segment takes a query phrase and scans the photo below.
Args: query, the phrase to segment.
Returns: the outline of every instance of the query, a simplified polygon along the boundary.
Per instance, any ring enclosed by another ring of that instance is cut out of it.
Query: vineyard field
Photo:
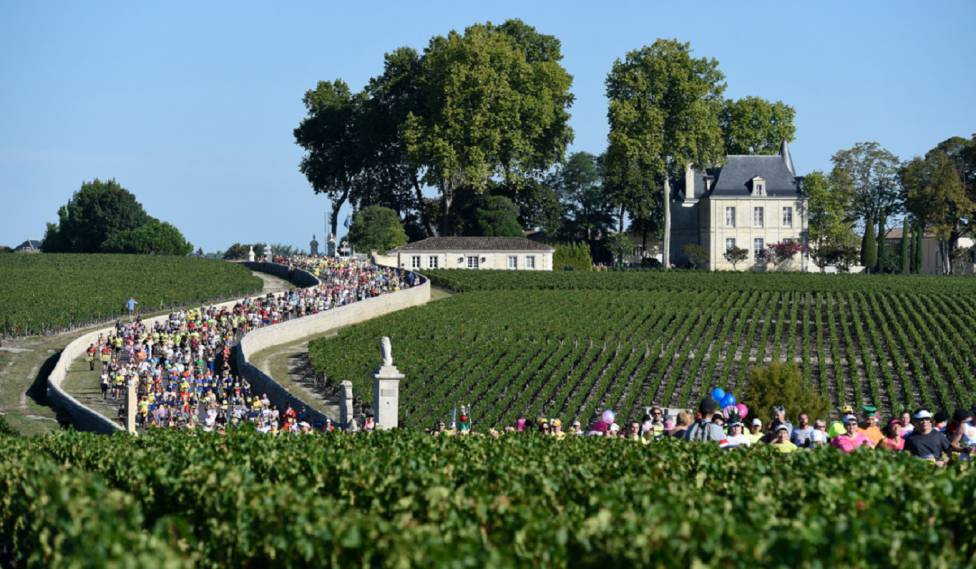
[[[151,312],[174,306],[232,297],[260,290],[262,282],[244,267],[222,261],[180,257],[91,254],[0,254],[0,336],[15,336],[56,332],[121,316],[127,299],[133,296],[139,303],[138,310]]]
[[[870,451],[846,455],[831,448],[783,455],[768,447],[729,452],[712,445],[689,445],[670,438],[650,445],[583,437],[561,440],[531,435],[440,437],[404,432],[325,436],[270,436],[232,430],[226,435],[161,431],[136,438],[124,435],[110,437],[66,432],[27,440],[0,436],[0,556],[11,566],[296,567],[514,567],[518,566],[637,567],[874,567],[950,567],[971,565],[976,553],[976,529],[970,499],[976,492],[976,469],[939,469],[909,456]]]
[[[976,279],[707,273],[536,273],[444,271],[431,273],[433,283],[469,292],[341,330],[336,338],[315,340],[310,346],[310,361],[332,381],[352,380],[355,396],[368,404],[372,391],[370,376],[378,364],[378,340],[390,336],[396,364],[406,376],[400,388],[400,419],[407,427],[427,428],[462,404],[472,405],[472,419],[481,427],[510,425],[518,415],[590,420],[600,409],[613,408],[627,417],[638,417],[645,405],[692,406],[713,385],[739,392],[751,367],[778,359],[793,363],[808,382],[837,406],[875,404],[887,413],[920,406],[951,409],[976,402]]]

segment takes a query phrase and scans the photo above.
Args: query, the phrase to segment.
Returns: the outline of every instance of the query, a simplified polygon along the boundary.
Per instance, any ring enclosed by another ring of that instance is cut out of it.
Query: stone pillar
[[[136,415],[138,407],[137,393],[138,387],[137,380],[128,381],[126,392],[126,429],[129,433],[136,434]]]
[[[353,417],[353,403],[352,382],[347,380],[340,383],[340,389],[341,389],[339,402],[340,414],[340,423],[343,428],[347,427]]]
[[[328,243],[328,257],[336,257],[336,242],[335,235],[333,234],[329,236]]]
[[[373,405],[373,413],[377,429],[392,429],[398,427],[398,417],[399,383],[404,377],[394,365],[383,365],[374,376]]]

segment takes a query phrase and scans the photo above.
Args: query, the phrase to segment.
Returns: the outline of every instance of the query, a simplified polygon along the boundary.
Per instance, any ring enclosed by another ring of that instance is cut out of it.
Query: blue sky
[[[50,2],[8,0],[0,4],[0,191],[4,197],[0,221],[0,244],[15,245],[27,238],[42,238],[44,226],[84,180],[113,177],[135,194],[151,215],[175,223],[193,243],[211,252],[235,242],[279,242],[306,247],[313,233],[322,238],[326,198],[314,195],[297,168],[301,155],[291,133],[303,116],[302,94],[319,80],[343,78],[356,90],[381,71],[383,53],[404,45],[422,49],[431,37],[478,22],[518,18],[562,40],[565,67],[574,77],[572,119],[576,139],[570,150],[603,151],[607,130],[603,82],[613,60],[662,36],[691,42],[696,54],[717,58],[727,78],[729,98],[753,95],[786,102],[797,109],[797,139],[791,147],[799,173],[829,168],[832,153],[860,141],[875,140],[903,158],[922,153],[946,137],[976,133],[976,33],[976,2],[839,1],[797,2],[458,2]]]

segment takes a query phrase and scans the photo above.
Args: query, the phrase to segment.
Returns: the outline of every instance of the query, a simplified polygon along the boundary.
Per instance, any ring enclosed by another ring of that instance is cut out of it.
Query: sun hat
[[[752,426],[762,426],[762,420],[757,417],[758,418],[754,418],[751,423]]]
[[[852,406],[850,405],[845,405],[841,408],[841,412],[844,414],[853,414],[854,411]]]
[[[789,431],[788,427],[785,423],[781,423],[776,426],[774,430],[777,432],[782,431]]]
[[[925,409],[920,409],[914,414],[913,418],[917,420],[926,419],[932,419],[932,413]]]
[[[845,414],[843,418],[843,423],[846,424],[853,421],[853,422],[857,422],[857,418],[855,415],[851,414]]]

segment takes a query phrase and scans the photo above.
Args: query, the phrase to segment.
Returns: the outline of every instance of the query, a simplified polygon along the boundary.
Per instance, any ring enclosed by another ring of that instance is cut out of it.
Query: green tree
[[[335,236],[340,208],[346,203],[355,184],[362,180],[366,166],[364,151],[362,118],[364,113],[365,98],[363,94],[353,94],[345,82],[338,79],[332,82],[320,81],[314,90],[307,91],[303,99],[307,114],[293,134],[297,144],[305,150],[299,169],[306,176],[315,193],[325,194],[331,202],[330,231]]]
[[[232,260],[247,259],[249,251],[249,245],[238,243],[233,243],[223,254],[223,259],[228,260]]]
[[[545,182],[533,179],[523,181],[520,188],[509,186],[493,188],[490,193],[508,198],[518,207],[518,222],[521,227],[530,228],[541,228],[550,236],[555,235],[560,230],[562,215],[562,205],[555,189]]]
[[[623,60],[616,60],[606,81],[606,93],[609,100],[608,116],[610,127],[606,174],[621,209],[628,208],[633,212],[650,209],[647,205],[654,188],[661,188],[664,222],[663,265],[666,270],[670,264],[670,223],[671,179],[681,174],[688,164],[704,167],[720,161],[723,150],[722,133],[719,118],[725,86],[724,77],[714,59],[692,57],[689,43],[659,39],[651,46],[629,52]]]
[[[847,185],[833,183],[832,178],[819,171],[814,171],[803,178],[803,190],[807,197],[808,224],[808,240],[811,255],[815,263],[823,270],[830,264],[834,264],[844,248],[852,246],[855,238],[852,225],[847,217],[848,205],[852,196],[845,192]]]
[[[622,265],[624,257],[633,251],[633,243],[629,236],[623,232],[617,232],[606,237],[605,244],[606,249],[610,252],[613,257],[615,263]]]
[[[750,407],[750,416],[760,417],[766,425],[773,419],[772,408],[777,405],[784,406],[790,416],[795,417],[801,413],[807,413],[812,418],[828,418],[830,404],[812,386],[805,383],[799,370],[781,361],[774,361],[765,367],[754,367],[750,369],[748,380],[739,398]]]
[[[553,266],[554,270],[590,271],[592,268],[592,261],[589,244],[582,242],[575,242],[573,243],[564,243],[556,244],[553,256]]]
[[[720,117],[720,121],[726,154],[776,154],[783,141],[792,142],[795,137],[795,128],[794,124],[795,110],[790,106],[780,101],[771,102],[761,98],[749,96],[741,99],[724,101]]]
[[[179,230],[171,224],[154,219],[150,219],[147,223],[135,228],[117,232],[103,243],[102,248],[103,252],[185,256],[190,254],[193,250],[192,245],[187,241]]]
[[[600,158],[587,152],[577,152],[570,155],[567,161],[556,169],[548,178],[547,183],[555,189],[563,207],[562,234],[571,239],[584,239],[589,243],[609,233],[613,223],[613,205],[604,194]]]
[[[747,249],[734,246],[726,250],[723,256],[725,260],[733,265],[733,270],[735,270],[738,262],[745,261],[748,257],[749,252]]]
[[[873,227],[878,222],[877,233],[872,239],[876,246],[878,234],[883,238],[889,217],[902,211],[903,203],[900,180],[898,175],[900,163],[898,158],[875,142],[856,143],[852,148],[838,151],[832,157],[834,167],[831,176],[832,182],[838,185],[843,193],[850,194],[852,198],[849,205],[848,218],[866,223],[869,219]],[[877,254],[874,255],[875,263],[867,268],[874,269],[877,265]]]
[[[901,254],[901,273],[907,275],[911,273],[910,258],[911,247],[910,234],[910,222],[907,215],[903,221],[900,256]]]
[[[683,246],[683,251],[695,268],[700,269],[704,268],[708,263],[710,259],[709,253],[707,248],[698,244],[690,243]]]
[[[61,252],[92,253],[101,251],[104,242],[117,233],[138,227],[148,222],[150,218],[133,194],[128,191],[113,179],[102,181],[97,178],[90,182],[84,182],[79,191],[75,193],[66,205],[61,207],[58,212],[59,221],[57,225],[49,224],[41,249],[46,252]]]
[[[381,206],[369,206],[354,214],[352,225],[349,230],[348,239],[355,248],[361,251],[375,251],[384,252],[407,243],[407,236],[399,217],[392,209]]]
[[[873,272],[877,264],[877,238],[875,233],[873,220],[869,218],[865,227],[862,241],[861,262],[867,272]]]
[[[518,207],[508,198],[501,196],[487,196],[480,207],[475,211],[475,220],[478,233],[484,236],[512,236],[519,237],[523,236],[523,230],[518,221],[519,212]]]
[[[453,231],[450,213],[455,194],[463,190],[483,192],[492,178],[499,179],[505,184],[518,186],[521,180],[543,172],[561,159],[572,137],[568,111],[573,99],[569,90],[572,78],[560,64],[561,56],[558,39],[541,34],[518,20],[511,20],[500,26],[480,24],[469,27],[461,34],[454,32],[433,38],[424,52],[419,65],[417,105],[404,122],[402,132],[409,158],[423,173],[423,181],[439,190],[441,198],[442,228],[445,233]]]

